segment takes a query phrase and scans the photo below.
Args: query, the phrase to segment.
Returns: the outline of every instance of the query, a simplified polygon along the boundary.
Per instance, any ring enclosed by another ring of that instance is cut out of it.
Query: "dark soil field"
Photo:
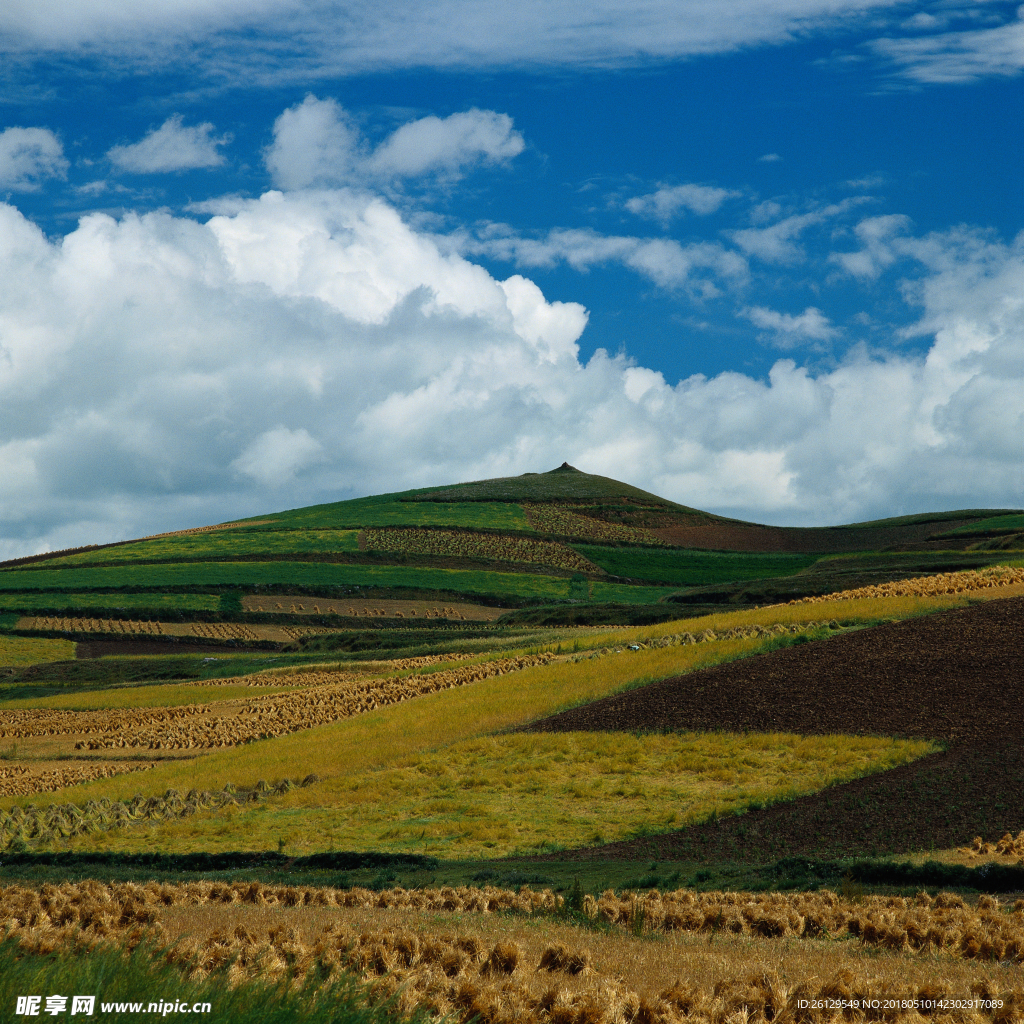
[[[1024,826],[1024,598],[1012,598],[868,629],[695,672],[592,703],[534,723],[529,731],[623,731],[712,730],[930,737],[948,744],[947,750],[895,770],[834,787],[818,794],[668,834],[576,852],[579,857],[693,858],[700,857],[759,859],[793,853],[836,856],[907,852],[969,844],[976,833],[989,840]]]
[[[651,532],[661,540],[678,547],[727,551],[774,553],[835,553],[880,550],[899,545],[924,543],[941,531],[969,525],[976,520],[967,519],[957,521],[921,523],[874,527],[792,528],[718,522],[655,528]],[[947,539],[939,545],[946,548],[959,546]]]

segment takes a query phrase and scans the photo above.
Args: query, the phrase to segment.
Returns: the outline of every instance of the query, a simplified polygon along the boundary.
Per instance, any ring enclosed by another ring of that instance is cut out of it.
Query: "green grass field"
[[[143,593],[64,593],[23,591],[0,591],[0,609],[12,609],[30,614],[39,609],[97,611],[108,609],[122,610],[141,609],[148,611],[214,611],[220,606],[220,595],[212,594],[147,592]],[[5,578],[0,574],[0,582]]]
[[[11,569],[0,572],[0,588],[6,591],[75,591],[94,588],[115,588],[128,582],[131,586],[157,589],[172,586],[254,586],[276,584],[316,587],[382,587],[448,591],[467,594],[493,595],[510,594],[520,598],[555,600],[570,597],[570,579],[542,575],[375,565],[277,561],[263,562],[224,562],[144,564],[125,569],[117,566],[52,569]],[[673,588],[640,587],[598,582],[591,588],[593,601],[650,603],[673,592]]]
[[[47,560],[36,564],[42,567],[78,566],[99,563],[172,562],[228,558],[258,554],[280,554],[354,552],[358,550],[358,530],[302,530],[296,529],[265,531],[236,529],[148,540],[98,549]]]
[[[73,641],[57,639],[31,638],[0,635],[0,666],[7,667],[26,666],[50,662],[66,661],[74,659],[76,646]]]
[[[272,518],[272,522],[254,528],[267,532],[283,528],[296,529],[352,529],[398,525],[407,526],[440,526],[534,532],[519,505],[500,502],[452,502],[442,503],[399,500],[419,492],[401,492],[400,494],[376,496],[314,506],[277,513],[270,517],[256,517],[260,519]]]
[[[994,535],[1024,531],[1024,514],[1008,514],[981,519],[966,526],[941,534],[942,537],[951,537],[983,535]]]
[[[608,547],[573,543],[573,548],[612,575],[684,586],[696,586],[792,575],[814,564],[820,556],[793,554],[757,554],[656,548]]]

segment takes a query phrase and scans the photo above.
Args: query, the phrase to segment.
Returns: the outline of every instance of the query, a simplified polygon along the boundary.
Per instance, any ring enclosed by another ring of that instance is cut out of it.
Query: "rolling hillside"
[[[317,632],[362,629],[368,617],[395,628],[493,621],[504,612],[506,622],[625,623],[671,618],[673,603],[708,609],[721,604],[758,605],[931,573],[985,567],[1024,543],[1024,517],[1016,510],[960,510],[825,528],[780,528],[732,520],[672,502],[617,480],[584,473],[565,464],[550,472],[394,493],[291,510],[143,539],[34,556],[0,564],[0,627],[31,635],[105,636],[128,640],[271,646],[295,644]]]

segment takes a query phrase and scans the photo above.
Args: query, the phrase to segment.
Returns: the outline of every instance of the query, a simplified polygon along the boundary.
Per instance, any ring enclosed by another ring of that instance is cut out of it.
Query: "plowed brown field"
[[[992,836],[1024,828],[1024,598],[1011,598],[864,630],[691,673],[561,713],[526,727],[538,731],[608,730],[623,731],[699,730],[896,735],[933,738],[949,742],[948,750],[900,768],[748,814],[706,823],[677,833],[583,851],[578,856],[681,858],[704,856],[763,858],[783,854],[843,855],[909,851],[969,844],[975,835]]]
[[[897,526],[848,528],[791,528],[717,522],[656,528],[649,531],[662,542],[684,548],[754,552],[830,553],[881,550],[893,545],[927,541],[932,535],[972,523],[973,518],[939,523],[908,524]],[[946,546],[953,546],[952,542],[946,540]]]

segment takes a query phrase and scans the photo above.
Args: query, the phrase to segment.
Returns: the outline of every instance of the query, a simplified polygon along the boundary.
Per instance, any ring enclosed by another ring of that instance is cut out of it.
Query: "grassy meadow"
[[[131,586],[157,590],[163,587],[257,587],[269,584],[305,587],[363,587],[415,589],[487,596],[504,595],[553,601],[569,599],[573,582],[567,578],[542,574],[358,564],[276,561],[218,561],[136,565],[130,568]],[[6,591],[72,592],[92,588],[115,589],[125,578],[125,568],[118,565],[75,568],[8,569],[0,573],[0,586]],[[674,592],[674,587],[641,587],[595,581],[589,599],[598,602],[653,603]]]
[[[75,658],[76,644],[71,640],[34,638],[0,634],[0,667],[11,667],[28,666],[43,663],[71,660]]]

